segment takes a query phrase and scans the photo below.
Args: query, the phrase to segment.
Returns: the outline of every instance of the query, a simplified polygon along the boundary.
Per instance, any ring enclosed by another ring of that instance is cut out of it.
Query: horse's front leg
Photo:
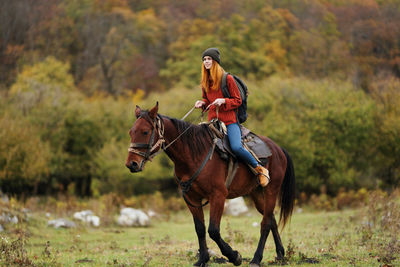
[[[208,232],[210,236],[216,243],[220,249],[222,254],[228,258],[230,262],[231,262],[236,266],[240,265],[242,261],[242,258],[239,252],[232,249],[230,245],[225,242],[221,237],[220,232],[220,223],[224,208],[225,198],[222,194],[218,194],[210,197],[210,221],[209,225]]]
[[[209,256],[208,249],[206,243],[206,230],[205,226],[203,209],[200,207],[193,207],[188,204],[189,205],[187,205],[192,214],[195,226],[196,233],[198,238],[199,246],[199,257],[198,261],[193,265],[196,266],[203,266],[205,267],[207,262],[209,261]]]

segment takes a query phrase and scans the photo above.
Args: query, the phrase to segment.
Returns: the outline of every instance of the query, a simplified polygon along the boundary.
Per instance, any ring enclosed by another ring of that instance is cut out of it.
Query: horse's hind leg
[[[285,254],[281,239],[279,233],[277,224],[274,215],[272,215],[272,224],[271,228],[275,244],[276,248],[277,258],[277,260],[283,260]]]
[[[196,233],[198,238],[199,246],[199,257],[198,261],[193,265],[196,266],[203,266],[205,267],[207,262],[209,261],[209,256],[208,249],[206,243],[206,230],[204,220],[204,216],[203,209],[200,207],[192,207],[189,205],[187,205],[189,208],[192,214],[195,226]]]
[[[222,254],[228,258],[230,262],[231,262],[236,266],[240,265],[242,261],[242,258],[238,251],[234,251],[221,237],[220,232],[220,223],[224,207],[225,197],[221,195],[217,196],[210,197],[210,221],[209,225],[208,232],[210,236],[216,243],[220,249]]]
[[[264,191],[264,197],[261,192],[254,192],[251,196],[255,204],[258,211],[263,214],[263,219],[261,223],[260,237],[256,251],[251,262],[250,261],[250,266],[260,266],[263,257],[263,253],[268,236],[271,229],[274,229],[274,221],[276,227],[276,222],[273,216],[273,212],[275,207],[276,193],[268,186]],[[275,239],[275,233],[274,235],[274,241]]]

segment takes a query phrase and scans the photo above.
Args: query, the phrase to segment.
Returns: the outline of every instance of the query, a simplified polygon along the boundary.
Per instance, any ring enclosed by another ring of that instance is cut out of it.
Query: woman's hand
[[[202,108],[205,104],[205,102],[200,100],[198,101],[196,101],[195,106],[195,108]]]
[[[219,107],[220,106],[223,104],[227,103],[226,102],[224,98],[218,98],[210,105],[214,105]]]

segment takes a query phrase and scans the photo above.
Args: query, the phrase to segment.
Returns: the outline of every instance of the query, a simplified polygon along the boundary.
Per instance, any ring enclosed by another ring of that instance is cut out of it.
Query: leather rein
[[[165,129],[163,120],[158,114],[155,119],[151,120],[148,116],[139,116],[138,120],[141,118],[145,119],[153,126],[152,131],[150,138],[149,143],[131,143],[129,147],[128,152],[140,155],[143,159],[140,164],[139,169],[141,170],[146,162],[153,159],[157,155],[161,152],[164,151],[176,141],[194,125],[192,124],[187,128],[172,141],[167,145],[165,145],[166,141],[164,137]],[[175,174],[176,179],[181,189],[183,198],[187,204],[193,207],[203,207],[209,203],[208,199],[204,204],[202,204],[199,206],[194,206],[186,197],[187,192],[191,189],[192,184],[199,175],[204,168],[206,164],[212,157],[215,147],[217,139],[214,133],[210,131],[213,141],[209,150],[201,165],[191,177],[187,181],[183,181]],[[183,118],[184,119],[194,110],[194,106]],[[156,132],[158,135],[158,141],[153,145],[155,138]],[[162,150],[153,153],[159,146]],[[137,150],[138,149],[147,149],[145,152]],[[203,110],[201,116],[203,116]]]

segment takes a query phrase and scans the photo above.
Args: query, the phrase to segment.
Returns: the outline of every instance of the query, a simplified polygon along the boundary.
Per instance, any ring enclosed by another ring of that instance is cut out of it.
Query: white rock
[[[61,218],[62,219],[57,219],[48,221],[48,226],[52,226],[57,229],[58,228],[62,227],[65,228],[75,228],[76,226],[77,225],[73,222],[69,220]]]
[[[26,208],[23,208],[22,211],[24,214],[27,214],[31,212],[32,211]]]
[[[125,208],[121,209],[120,215],[117,220],[117,223],[122,226],[148,226],[150,223],[150,218],[142,211],[137,209],[129,208]]]
[[[87,217],[87,222],[93,226],[95,227],[99,227],[100,225],[100,218],[98,216],[92,215]]]
[[[244,214],[248,212],[248,209],[244,201],[243,197],[239,197],[237,198],[228,200],[225,204],[225,213],[229,215],[236,216],[238,216]]]
[[[10,220],[11,223],[16,224],[18,223],[18,219],[17,216],[13,216]]]
[[[252,225],[254,227],[258,227],[259,225],[259,223],[257,222],[253,222]]]
[[[100,219],[98,216],[94,215],[92,211],[90,210],[82,210],[84,211],[76,212],[75,212],[73,216],[75,220],[76,219],[85,222],[93,226],[98,227],[100,224]]]
[[[0,217],[0,222],[2,222],[6,224],[9,223],[17,224],[19,220],[18,221],[18,217],[9,213],[2,213],[2,215]]]
[[[9,203],[9,199],[7,195],[2,194],[2,192],[0,192],[1,199],[3,203],[8,204]]]
[[[78,220],[85,221],[86,217],[94,214],[93,213],[91,210],[82,210],[84,211],[76,212],[74,213],[73,217]]]
[[[148,210],[147,214],[150,218],[154,217],[158,215],[155,211],[151,210]]]

